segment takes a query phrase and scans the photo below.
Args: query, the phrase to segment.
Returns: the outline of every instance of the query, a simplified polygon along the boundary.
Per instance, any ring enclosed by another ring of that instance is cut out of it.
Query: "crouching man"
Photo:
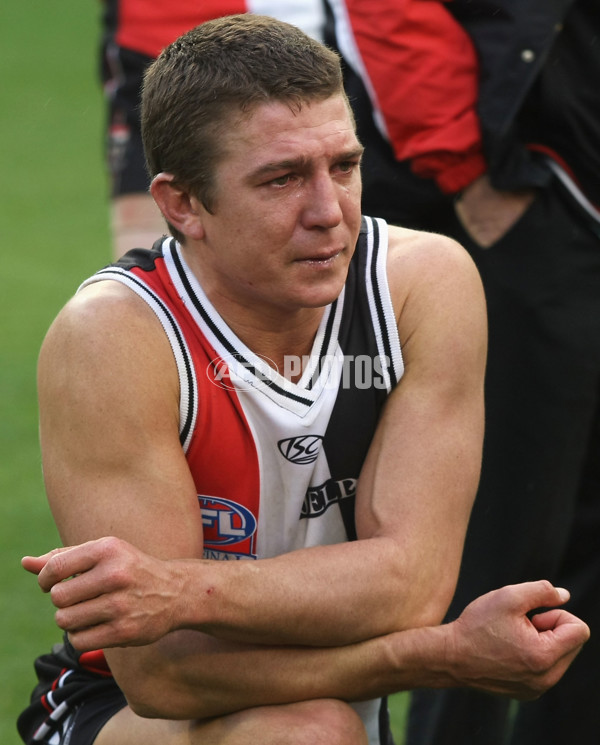
[[[135,250],[85,283],[52,324],[39,359],[39,386],[42,454],[49,503],[66,548],[22,560],[57,606],[56,621],[68,634],[63,645],[36,661],[40,683],[18,726],[24,742],[54,745],[242,745],[387,745],[391,742],[385,696],[414,687],[468,686],[524,699],[537,696],[559,679],[590,634],[585,624],[560,608],[569,594],[543,581],[500,589],[475,601],[452,623],[440,625],[454,591],[468,518],[478,479],[483,432],[482,394],[486,347],[484,298],[477,273],[463,249],[445,237],[400,229],[361,214],[360,153],[337,56],[290,25],[265,17],[246,15],[211,21],[182,36],[162,53],[146,75],[142,114],[145,152],[153,179],[151,192],[171,232],[148,250]]]

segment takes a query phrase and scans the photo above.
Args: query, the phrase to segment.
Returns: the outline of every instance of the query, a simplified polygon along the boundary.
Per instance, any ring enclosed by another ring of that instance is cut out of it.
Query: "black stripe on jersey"
[[[311,390],[316,383],[322,371],[326,356],[330,353],[330,346],[333,327],[335,320],[338,302],[337,298],[330,306],[330,314],[326,326],[321,347],[318,353],[319,361],[311,378],[306,386],[307,390]]]
[[[259,375],[256,369],[228,340],[214,323],[210,317],[206,312],[199,299],[196,295],[189,281],[186,273],[180,259],[178,251],[172,249],[171,254],[180,279],[184,286],[189,297],[195,308],[211,331],[232,357],[266,386],[270,388],[280,395],[305,405],[309,408],[313,404],[312,400],[299,396],[282,388],[274,382],[266,379],[264,375]]]
[[[379,249],[380,231],[369,234],[369,221],[364,220],[355,253],[350,266],[346,283],[344,307],[338,338],[342,353],[352,359],[366,354],[374,361],[380,354],[376,336],[385,331],[386,344],[385,350],[393,360],[391,343],[385,322],[384,303],[375,271],[377,259],[382,254]],[[359,386],[354,376],[350,375],[346,384],[340,387],[324,438],[323,445],[332,479],[337,481],[352,477],[357,479],[375,433],[380,413],[385,403],[389,391],[383,378],[380,385]],[[357,539],[354,519],[355,497],[350,497],[340,501],[339,506],[349,541]],[[377,301],[375,309],[369,299],[370,290]],[[374,241],[373,251],[369,250],[371,237]]]
[[[177,341],[185,368],[185,372],[188,382],[189,401],[186,412],[185,419],[181,427],[179,436],[180,442],[183,446],[189,435],[194,420],[195,402],[195,388],[192,361],[189,356],[187,347],[177,323],[165,303],[142,281],[129,271],[124,271],[118,268],[108,267],[98,272],[95,276],[110,277],[124,277],[154,300],[163,312]]]
[[[116,262],[115,266],[127,270],[138,268],[145,272],[149,272],[155,269],[156,265],[156,260],[163,257],[162,246],[165,238],[164,236],[155,242],[150,250],[142,248],[135,248],[130,250],[125,254]]]
[[[376,220],[370,220],[373,230],[373,254],[370,269],[370,277],[373,290],[373,297],[379,325],[381,332],[383,346],[385,355],[389,361],[394,360],[384,311],[382,305],[381,294],[377,274],[380,236],[379,231],[379,226]],[[391,364],[389,371],[391,383],[392,389],[398,382],[393,364]]]

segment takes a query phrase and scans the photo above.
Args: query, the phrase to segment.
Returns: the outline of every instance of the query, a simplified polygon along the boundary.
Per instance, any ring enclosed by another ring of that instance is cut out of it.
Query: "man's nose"
[[[342,186],[336,183],[329,172],[314,175],[306,195],[306,201],[303,212],[303,222],[305,227],[310,228],[318,227],[325,228],[331,228],[337,226],[343,218],[343,214],[340,202]]]

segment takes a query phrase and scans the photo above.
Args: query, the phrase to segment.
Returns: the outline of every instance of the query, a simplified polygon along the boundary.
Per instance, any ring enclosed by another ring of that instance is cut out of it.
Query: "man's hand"
[[[152,557],[124,541],[109,536],[73,547],[59,548],[39,557],[26,556],[22,560],[23,567],[38,576],[38,583],[44,592],[49,592],[53,603],[58,609],[54,617],[59,627],[68,632],[71,643],[80,651],[119,646],[140,646],[156,641],[172,630],[174,612],[183,596],[183,574],[177,571],[177,561],[162,561]]]
[[[268,650],[274,662],[283,659],[296,664],[308,654],[340,664],[345,660],[349,670],[366,663],[371,683],[352,687],[344,673],[342,688],[337,680],[328,683],[327,675],[315,693],[315,697],[368,698],[423,686],[437,687],[464,686],[521,699],[537,698],[558,681],[589,637],[589,629],[585,622],[557,607],[568,601],[569,593],[544,580],[505,587],[482,596],[471,603],[456,621],[443,626],[418,628],[399,632],[354,646],[350,645],[334,649]],[[59,626],[67,631],[76,649],[87,650],[105,647],[146,645],[156,641],[179,626],[175,620],[186,597],[184,575],[185,562],[158,560],[117,538],[103,538],[70,548],[57,549],[39,557],[24,557],[22,564],[28,570],[37,574],[41,588],[49,593],[57,608],[56,619]],[[397,666],[393,671],[388,667],[390,645],[396,646]],[[300,695],[295,688],[283,702],[299,700],[307,695],[302,683]],[[530,616],[531,612],[539,608],[553,608]],[[314,669],[303,662],[300,669]],[[312,673],[310,686],[316,685]]]
[[[488,176],[484,174],[469,185],[455,204],[456,213],[465,230],[476,243],[483,248],[488,248],[504,236],[522,216],[530,206],[535,196],[534,189],[518,191],[498,191],[491,184]]]
[[[452,635],[448,650],[448,660],[453,676],[458,684],[524,700],[537,698],[560,679],[589,636],[590,631],[585,623],[565,610],[554,608],[565,603],[569,598],[568,591],[554,586],[545,580],[508,586],[484,595],[472,602],[448,628]],[[528,617],[534,609],[555,607],[551,609]]]

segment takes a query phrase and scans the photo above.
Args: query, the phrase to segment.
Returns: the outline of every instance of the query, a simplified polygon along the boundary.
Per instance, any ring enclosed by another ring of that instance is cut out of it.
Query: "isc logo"
[[[205,532],[205,541],[212,546],[223,546],[241,542],[251,537],[256,529],[256,520],[253,514],[245,507],[232,501],[220,498],[198,495],[202,516],[202,520]]]
[[[289,461],[296,464],[309,464],[315,461],[318,455],[323,437],[316,435],[306,435],[285,439],[278,442],[278,448],[282,455]]]

